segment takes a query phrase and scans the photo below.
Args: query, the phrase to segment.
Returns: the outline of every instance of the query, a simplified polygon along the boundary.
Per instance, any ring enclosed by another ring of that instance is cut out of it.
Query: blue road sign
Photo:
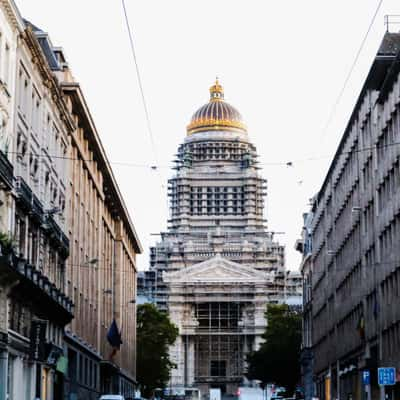
[[[369,385],[370,383],[370,371],[368,370],[364,370],[363,373],[363,384],[365,385]]]
[[[395,385],[396,371],[396,369],[392,367],[388,368],[378,368],[378,384],[382,386],[393,385]]]

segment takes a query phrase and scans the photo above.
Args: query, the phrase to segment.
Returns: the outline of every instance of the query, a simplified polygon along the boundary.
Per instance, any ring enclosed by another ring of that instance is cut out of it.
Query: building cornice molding
[[[16,31],[21,32],[25,29],[24,24],[20,14],[13,0],[0,0],[0,4],[1,8],[5,11],[5,14],[10,24]]]
[[[90,130],[92,135],[90,141],[93,147],[93,151],[96,157],[96,161],[102,172],[104,188],[110,188],[107,192],[102,193],[103,197],[104,205],[111,213],[110,204],[118,205],[116,209],[117,213],[125,223],[126,229],[135,249],[138,254],[142,253],[143,249],[140,241],[121,193],[117,182],[106,154],[84,96],[79,83],[75,82],[62,82],[61,87],[65,96],[70,96],[75,106],[80,112],[80,117]]]
[[[60,118],[65,124],[69,132],[71,133],[76,129],[75,124],[65,102],[60,88],[52,72],[49,67],[35,34],[29,25],[20,36],[28,48],[31,54],[31,62],[37,67],[39,72],[42,77],[44,86],[49,89],[52,99],[60,111]]]
[[[248,285],[255,286],[256,284],[267,285],[271,283],[273,278],[271,274],[265,273],[235,262],[229,260],[218,254],[211,258],[192,265],[174,272],[164,272],[163,276],[163,280],[171,285],[178,285],[183,284],[188,285],[192,284],[201,285],[207,285],[207,284],[228,286],[232,285],[236,286],[240,281],[242,285]]]

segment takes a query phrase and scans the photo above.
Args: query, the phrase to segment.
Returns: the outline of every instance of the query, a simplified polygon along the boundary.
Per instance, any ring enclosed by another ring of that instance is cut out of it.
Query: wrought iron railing
[[[9,160],[7,158],[5,154],[0,150],[0,176],[2,180],[5,184],[9,190],[11,190],[13,185],[13,167]]]

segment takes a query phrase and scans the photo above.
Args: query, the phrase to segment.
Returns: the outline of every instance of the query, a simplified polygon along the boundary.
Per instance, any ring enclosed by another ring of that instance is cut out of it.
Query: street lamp
[[[99,263],[99,259],[97,258],[92,258],[92,259],[85,261],[83,265],[87,266],[88,265],[95,265]]]

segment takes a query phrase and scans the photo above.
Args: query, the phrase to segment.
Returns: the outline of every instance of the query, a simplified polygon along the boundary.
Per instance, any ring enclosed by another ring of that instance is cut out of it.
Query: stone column
[[[192,385],[194,383],[195,371],[195,354],[194,337],[192,336],[188,336],[188,385]]]
[[[171,287],[171,292],[169,296],[171,302],[169,309],[169,315],[171,322],[177,326],[179,330],[179,335],[177,339],[174,344],[170,348],[169,353],[171,357],[171,361],[177,363],[177,368],[171,371],[170,386],[179,385],[183,385],[184,381],[184,370],[185,366],[184,351],[185,350],[184,345],[182,333],[182,319],[184,311],[184,308],[182,304],[182,300],[179,292],[177,293],[176,287]]]

